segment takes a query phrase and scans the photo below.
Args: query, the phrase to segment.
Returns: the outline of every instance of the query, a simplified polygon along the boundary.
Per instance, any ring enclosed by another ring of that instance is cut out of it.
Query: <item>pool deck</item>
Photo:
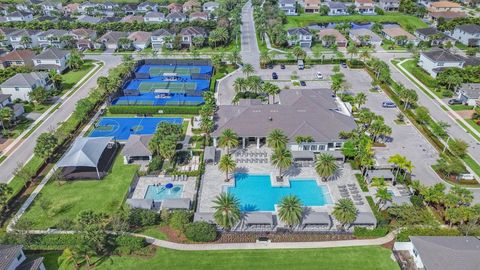
[[[158,176],[144,176],[139,178],[131,198],[134,199],[144,199],[146,193],[149,185],[153,185],[158,184],[165,185],[169,183],[176,185],[183,185],[183,190],[181,198],[188,198],[193,201],[195,194],[195,187],[196,177],[189,177],[184,180],[173,180],[172,177]]]
[[[242,163],[237,165],[236,173],[242,173],[270,175],[272,186],[290,186],[289,179],[300,180],[310,180],[314,179],[318,185],[323,185],[327,187],[333,203],[337,202],[341,197],[337,185],[355,184],[359,191],[360,189],[355,177],[355,172],[348,163],[343,164],[334,179],[324,182],[319,178],[313,167],[292,167],[284,173],[284,182],[276,182],[276,176],[278,176],[278,169],[269,163],[262,163],[258,164],[250,163]],[[218,164],[207,164],[205,170],[201,183],[199,194],[199,204],[196,212],[214,212],[213,203],[214,198],[228,187],[232,187],[236,184],[233,175],[230,178],[229,182],[225,182],[225,173],[218,170]],[[369,194],[360,192],[364,205],[355,205],[360,212],[372,212],[364,196]],[[333,211],[333,204],[329,204],[324,206],[319,206],[309,207],[314,211],[326,211],[330,213]],[[261,148],[262,151],[270,151],[266,148]]]

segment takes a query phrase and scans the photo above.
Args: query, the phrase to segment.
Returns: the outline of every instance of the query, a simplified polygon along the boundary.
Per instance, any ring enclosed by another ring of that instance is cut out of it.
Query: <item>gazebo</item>
[[[311,211],[308,213],[304,215],[302,222],[301,229],[304,230],[320,230],[325,229],[323,230],[329,229],[332,225],[332,221],[330,215],[326,212],[315,212]]]
[[[248,212],[250,213],[245,213],[244,217],[244,221],[243,223],[244,225],[243,230],[246,231],[272,231],[274,228],[273,214],[270,212]]]
[[[216,163],[216,147],[212,146],[206,146],[204,152],[204,161],[206,164],[211,163]]]
[[[67,179],[101,179],[108,171],[113,160],[117,149],[117,143],[113,142],[113,137],[80,137],[75,140],[72,145],[56,165],[56,167],[62,169],[62,176]]]

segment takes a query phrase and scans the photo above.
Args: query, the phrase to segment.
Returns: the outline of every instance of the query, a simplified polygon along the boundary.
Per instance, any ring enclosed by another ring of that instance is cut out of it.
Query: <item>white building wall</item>
[[[451,67],[455,67],[462,68],[463,66],[463,62],[434,62],[428,58],[421,54],[420,57],[418,64],[421,67],[426,71],[433,77],[435,78],[438,74],[432,70],[436,68]]]
[[[28,94],[29,93],[32,91],[32,88],[3,88],[3,87],[0,89],[3,94],[10,94],[12,99],[12,100],[19,99],[27,101],[30,101]]]
[[[395,242],[394,245],[393,250],[398,251],[407,251],[409,252],[411,257],[413,258],[416,265],[418,269],[423,269],[424,267],[423,263],[418,253],[415,249],[412,242]]]
[[[22,250],[20,252],[14,260],[9,266],[6,270],[15,270],[20,264],[26,260],[26,257]]]

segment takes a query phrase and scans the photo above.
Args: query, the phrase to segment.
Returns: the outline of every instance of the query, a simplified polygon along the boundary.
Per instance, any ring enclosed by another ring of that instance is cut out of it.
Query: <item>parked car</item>
[[[286,68],[284,64],[281,64],[280,67],[281,69],[285,69]]]
[[[300,85],[302,86],[306,86],[306,82],[304,81],[300,81]]]
[[[317,72],[316,75],[317,79],[323,79],[323,76],[321,72]]]
[[[448,102],[449,105],[454,105],[463,104],[463,102],[461,100],[457,99],[450,99]]]
[[[393,102],[389,100],[387,101],[382,102],[382,107],[387,108],[395,108],[396,106],[397,105]]]
[[[278,76],[276,72],[273,72],[272,75],[272,79],[277,80],[278,78]]]
[[[304,61],[303,60],[299,60],[298,59],[297,64],[299,70],[303,70],[304,68]]]
[[[268,64],[267,67],[268,65],[268,69],[273,69],[273,64]]]
[[[342,68],[347,68],[347,66],[346,62],[341,62],[340,64]]]

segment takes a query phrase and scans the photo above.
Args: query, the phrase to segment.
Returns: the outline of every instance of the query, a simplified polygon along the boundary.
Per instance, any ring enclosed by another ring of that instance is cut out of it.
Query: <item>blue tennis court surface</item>
[[[202,96],[190,96],[182,94],[173,94],[165,98],[156,98],[155,93],[151,92],[142,93],[137,96],[122,96],[112,101],[112,105],[136,105],[143,106],[147,105],[158,106],[195,106],[200,105],[205,102]]]
[[[183,120],[182,118],[172,118],[150,117],[127,118],[115,117],[102,117],[98,123],[95,128],[89,136],[92,137],[108,137],[113,136],[117,140],[128,140],[129,136],[133,134],[146,135],[154,134],[157,127],[161,122],[165,122],[177,124],[182,124]]]

